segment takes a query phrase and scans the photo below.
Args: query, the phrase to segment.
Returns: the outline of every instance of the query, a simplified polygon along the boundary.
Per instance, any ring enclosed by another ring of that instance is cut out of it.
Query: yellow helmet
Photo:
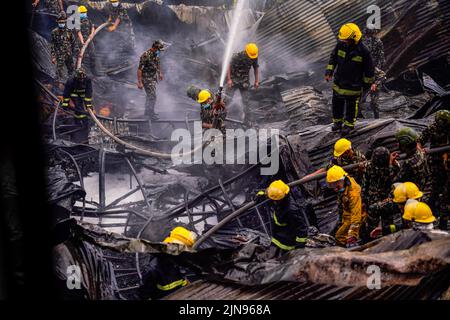
[[[404,185],[406,189],[406,195],[407,199],[417,199],[423,196],[423,194],[419,189],[416,184],[415,184],[411,182],[405,182]]]
[[[252,59],[256,59],[258,56],[258,48],[256,44],[254,43],[248,43],[245,48],[245,50],[248,56]]]
[[[351,149],[351,142],[348,140],[344,138],[341,138],[335,143],[334,148],[334,155],[335,157],[339,157],[348,150]]]
[[[170,236],[165,239],[164,242],[171,243],[177,243],[182,244],[188,246],[192,246],[194,243],[196,239],[196,235],[195,233],[190,231],[183,227],[176,227],[171,231]]]
[[[362,36],[362,33],[360,29],[356,24],[352,23],[346,23],[341,27],[339,31],[338,38],[341,40],[352,39],[357,43],[359,42]]]
[[[118,0],[108,0],[111,2],[118,2]]]
[[[416,222],[423,223],[431,223],[436,220],[432,213],[431,209],[426,203],[418,201],[411,199],[406,202],[403,219]]]
[[[199,103],[203,103],[208,100],[212,96],[209,90],[203,89],[205,90],[201,90],[198,95],[198,98],[197,102]]]
[[[344,179],[347,174],[342,167],[335,165],[334,165],[327,171],[326,180],[327,183],[331,183]]]
[[[88,10],[87,9],[85,6],[81,5],[78,9],[79,13],[87,13]]]
[[[276,180],[271,183],[267,189],[267,196],[271,199],[276,201],[281,200],[289,193],[290,189],[290,187],[281,180]]]
[[[403,203],[407,201],[408,200],[407,196],[407,192],[406,187],[404,184],[405,183],[396,183],[395,185],[394,183],[393,198],[393,202],[398,203]]]

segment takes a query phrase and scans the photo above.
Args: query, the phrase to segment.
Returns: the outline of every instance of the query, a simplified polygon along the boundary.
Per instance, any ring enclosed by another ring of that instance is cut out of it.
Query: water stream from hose
[[[223,87],[225,80],[229,63],[230,61],[234,43],[236,36],[240,18],[242,13],[245,0],[237,0],[236,5],[232,14],[232,18],[226,46],[225,54],[223,59],[222,70],[220,80],[220,87]]]

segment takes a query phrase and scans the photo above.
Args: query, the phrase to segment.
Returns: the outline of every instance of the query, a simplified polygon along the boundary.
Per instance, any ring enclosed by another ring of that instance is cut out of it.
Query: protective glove
[[[116,30],[116,26],[115,25],[111,25],[113,26],[108,27],[108,31],[111,32],[115,31]]]
[[[347,245],[347,249],[348,248],[354,247],[358,245],[358,241],[355,237],[351,236],[349,236],[347,240],[346,247]]]
[[[264,190],[259,190],[261,191],[258,191],[254,197],[253,201],[256,203],[259,203],[263,201],[267,198]]]

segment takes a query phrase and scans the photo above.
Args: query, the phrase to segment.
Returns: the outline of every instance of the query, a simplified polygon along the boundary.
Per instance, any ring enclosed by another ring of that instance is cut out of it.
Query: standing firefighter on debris
[[[73,77],[69,78],[64,89],[62,108],[69,108],[70,101],[72,101],[74,105],[74,120],[79,130],[71,134],[71,141],[78,143],[88,143],[89,129],[89,120],[86,114],[86,108],[93,109],[92,102],[92,84],[91,79],[87,76],[85,71],[82,67],[75,71],[75,75]]]
[[[164,42],[162,40],[158,40],[153,43],[151,48],[141,55],[137,72],[138,86],[139,90],[144,88],[146,94],[145,115],[146,116],[153,120],[157,120],[159,116],[155,113],[156,93],[156,83],[163,80],[163,76],[160,63],[160,53],[165,50]]]
[[[344,126],[342,133],[344,135],[348,134],[354,128],[357,117],[360,98],[364,87],[368,87],[374,82],[374,69],[372,59],[370,53],[365,46],[361,43],[362,34],[358,26],[353,23],[347,23],[340,28],[338,36],[339,40],[331,55],[325,75],[325,80],[330,81],[334,77],[332,105],[333,121],[332,131],[338,131]]]
[[[365,33],[363,39],[363,43],[370,52],[375,70],[374,73],[375,77],[375,81],[372,85],[369,94],[371,99],[370,106],[374,114],[374,118],[377,119],[379,118],[379,110],[378,106],[379,94],[379,90],[378,88],[384,78],[385,74],[383,71],[384,69],[385,60],[384,49],[382,41],[377,37],[378,29],[374,29],[366,28]]]
[[[139,294],[142,299],[159,299],[175,291],[176,290],[189,284],[188,280],[182,275],[176,261],[176,257],[168,254],[154,254],[152,258],[146,272],[143,276],[143,283],[139,289]],[[169,236],[164,241],[164,243],[176,244],[183,245],[189,248],[192,247],[196,239],[196,234],[182,227],[178,226],[172,230]]]
[[[64,66],[66,66],[69,77],[73,72],[74,68],[74,64],[73,57],[75,41],[73,33],[67,28],[66,24],[67,20],[66,15],[62,12],[57,19],[58,27],[54,29],[51,33],[51,62],[56,65],[56,73],[57,79],[61,87],[63,82]]]
[[[362,209],[361,188],[357,182],[351,177],[339,166],[333,166],[327,171],[326,180],[328,187],[338,193],[338,205],[339,215],[341,218],[339,222],[339,227],[335,235],[337,243],[343,246],[351,247],[357,245],[359,240],[359,233],[363,218]]]
[[[227,80],[228,88],[231,89],[230,96],[233,97],[237,89],[240,92],[243,104],[244,121],[248,126],[250,123],[249,96],[250,81],[249,76],[250,70],[253,66],[255,79],[254,84],[256,90],[259,86],[259,76],[258,53],[259,49],[255,43],[248,43],[246,46],[244,51],[234,54],[231,59],[230,65],[227,72]]]
[[[449,194],[450,190],[450,169],[449,152],[442,153],[435,153],[430,156],[430,163],[432,187],[431,199],[430,203],[434,211],[439,213],[440,217],[439,224],[439,228],[443,230],[447,230],[450,211],[450,198]],[[450,145],[450,110],[439,110],[435,116],[435,122],[424,130],[418,140],[420,148],[427,143],[430,142],[430,148],[436,148]]]
[[[105,8],[108,15],[108,21],[112,24],[108,28],[108,32],[113,32],[117,30],[125,33],[127,37],[126,39],[131,50],[135,45],[135,38],[132,23],[127,11],[118,0],[109,0]]]
[[[80,27],[76,30],[77,46],[78,56],[82,48],[88,39],[92,36],[95,31],[95,27],[88,17],[88,9],[84,6],[79,6],[78,10],[80,15]],[[95,54],[94,43],[91,41],[88,46],[85,53],[85,57],[89,59],[90,65],[90,71],[95,74]]]
[[[275,180],[266,190],[262,190],[257,193],[255,201],[259,202],[263,200],[267,197],[272,200],[271,205],[272,221],[272,240],[271,250],[274,251],[273,256],[277,256],[291,250],[304,247],[307,241],[308,229],[308,225],[302,208],[297,201],[294,195],[290,191],[290,187],[281,180]]]

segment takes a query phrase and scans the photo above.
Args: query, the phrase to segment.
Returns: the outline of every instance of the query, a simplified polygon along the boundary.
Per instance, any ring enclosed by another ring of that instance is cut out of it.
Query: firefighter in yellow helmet
[[[270,207],[272,218],[271,223],[272,227],[271,250],[274,256],[278,256],[288,251],[305,246],[307,238],[308,226],[306,219],[306,209],[299,204],[297,197],[286,183],[281,180],[276,180],[271,183],[267,189],[258,192],[255,201],[258,202],[267,198],[271,199]]]
[[[250,116],[249,101],[250,75],[249,77],[250,70],[253,66],[254,72],[254,87],[256,90],[259,86],[259,66],[258,62],[259,48],[255,43],[249,43],[245,46],[245,50],[234,54],[231,59],[227,74],[227,85],[230,91],[229,95],[232,99],[237,89],[240,92],[243,104],[244,119],[244,123],[251,126]]]
[[[189,284],[188,280],[181,273],[176,256],[161,253],[152,255],[149,265],[143,268],[146,270],[143,276],[143,283],[139,289],[139,294],[142,299],[159,299],[171,293],[176,290]],[[163,242],[185,246],[188,248],[192,247],[195,242],[197,237],[195,233],[181,226],[177,226],[170,232],[169,236],[165,238]]]
[[[88,39],[92,37],[95,31],[95,26],[89,18],[88,16],[88,12],[87,8],[83,5],[78,7],[78,11],[80,16],[80,22],[79,27],[76,28],[77,48],[77,56],[79,55],[82,48],[85,44]],[[94,43],[92,40],[87,47],[84,56],[83,62],[89,61],[89,69],[91,73],[96,74],[96,70],[95,51]]]
[[[407,227],[416,229],[421,230],[433,230],[434,228],[433,223],[436,219],[433,214],[431,209],[426,203],[417,201],[417,200],[410,199],[406,203],[404,210],[403,218]]]
[[[357,149],[352,147],[351,141],[342,137],[341,139],[337,140],[334,146],[333,156],[328,165],[327,170],[331,168],[334,164],[335,165],[342,167],[353,164],[360,163],[360,165],[358,168],[357,174],[354,175],[356,182],[361,185],[365,171],[366,166],[365,162],[366,158],[362,152]]]
[[[411,182],[407,182],[403,183],[394,183],[390,197],[384,200],[371,205],[368,209],[368,214],[370,218],[378,217],[381,221],[381,227],[378,227],[372,230],[370,234],[370,238],[377,238],[380,234],[385,235],[397,232],[405,227],[402,220],[403,213],[406,202],[410,199],[417,200],[422,198],[423,194],[415,184]]]
[[[338,36],[338,42],[332,53],[328,64],[326,68],[325,79],[328,83],[334,76],[332,105],[333,121],[332,131],[338,131],[342,129],[342,135],[347,135],[354,127],[358,114],[359,102],[363,88],[369,88],[374,80],[374,68],[372,59],[369,50],[361,43],[362,34],[358,26],[353,23],[346,23],[340,28]]]
[[[336,240],[339,245],[350,247],[358,245],[359,237],[359,232],[362,222],[362,207],[361,188],[357,182],[344,171],[342,167],[336,165],[328,169],[326,177],[327,186],[338,193],[338,207],[340,219],[338,228],[335,235]]]

